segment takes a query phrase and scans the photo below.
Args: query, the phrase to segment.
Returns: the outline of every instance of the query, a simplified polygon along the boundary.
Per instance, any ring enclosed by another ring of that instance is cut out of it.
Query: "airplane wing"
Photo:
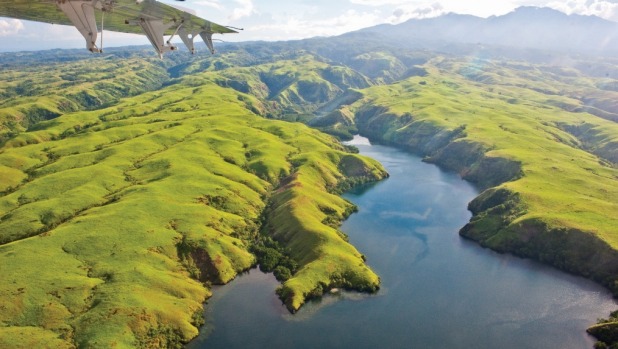
[[[97,46],[98,31],[107,30],[128,33],[145,34],[159,55],[177,48],[171,44],[171,37],[166,41],[164,35],[174,36],[178,35],[191,52],[195,52],[193,41],[198,35],[204,40],[210,51],[214,53],[212,34],[238,33],[231,29],[201,18],[184,10],[167,5],[155,0],[0,0],[0,16],[49,23],[75,26],[86,39],[87,47],[91,52],[102,52]]]

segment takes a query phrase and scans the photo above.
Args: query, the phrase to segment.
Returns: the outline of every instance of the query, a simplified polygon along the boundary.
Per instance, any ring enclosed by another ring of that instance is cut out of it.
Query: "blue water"
[[[385,181],[349,192],[344,196],[359,206],[359,212],[351,216],[342,227],[354,245],[367,257],[368,263],[382,278],[381,290],[375,295],[348,293],[330,295],[306,305],[295,315],[289,314],[273,292],[278,284],[272,275],[253,270],[225,286],[215,288],[213,296],[205,307],[207,322],[200,335],[188,348],[460,348],[551,348],[574,349],[591,348],[594,342],[584,330],[599,317],[604,317],[617,306],[607,291],[589,281],[563,273],[534,262],[492,252],[459,237],[458,231],[471,217],[466,204],[478,194],[473,187],[453,174],[444,172],[433,165],[424,163],[417,157],[390,147],[369,145],[360,138],[355,142],[363,154],[379,160],[392,176]]]

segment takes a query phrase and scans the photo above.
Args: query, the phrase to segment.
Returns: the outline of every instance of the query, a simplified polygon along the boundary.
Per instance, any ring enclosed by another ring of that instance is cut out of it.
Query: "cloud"
[[[3,37],[17,34],[17,33],[25,28],[23,22],[19,20],[15,19],[9,19],[5,20],[0,20],[0,37]]]
[[[237,20],[244,17],[247,17],[255,13],[255,7],[253,3],[253,0],[236,0],[234,1],[240,5],[240,7],[239,7],[234,8],[234,9],[229,17],[230,20]]]
[[[552,1],[547,4],[547,6],[564,12],[568,14],[593,15],[610,20],[618,21],[618,0],[569,0],[567,1]]]
[[[387,5],[398,6],[388,21],[392,23],[399,23],[411,18],[429,18],[439,16],[449,12],[472,14],[483,17],[504,14],[520,6],[530,6],[549,7],[570,14],[593,15],[610,20],[618,21],[618,0],[504,0],[500,1],[492,0],[477,0],[472,3],[459,0],[439,0],[432,2],[425,0],[349,0],[350,2],[358,5],[373,6],[377,7]]]
[[[265,40],[282,40],[299,39],[317,36],[330,36],[337,35],[367,27],[373,26],[383,22],[382,16],[375,12],[361,12],[354,10],[349,10],[338,16],[322,19],[306,19],[295,17],[288,17],[282,21],[275,21],[271,24],[256,26],[247,29],[247,31],[260,37]]]
[[[464,14],[470,14],[483,17],[500,14],[504,14],[512,10],[517,7],[516,3],[518,0],[477,0],[473,1],[450,0],[348,0],[351,4],[363,6],[369,6],[387,10],[393,14],[388,20],[391,23],[400,23],[406,20],[413,18],[417,19],[437,17],[450,12]],[[519,0],[521,2],[528,2],[557,1],[559,0]]]
[[[395,24],[400,23],[412,18],[416,19],[429,18],[437,17],[446,13],[448,13],[441,4],[436,2],[436,3],[419,6],[402,6],[393,11],[393,14],[389,17],[388,22]]]
[[[213,8],[220,10],[224,8],[223,7],[218,0],[201,0],[197,1],[194,1],[195,6],[196,5],[205,6]]]

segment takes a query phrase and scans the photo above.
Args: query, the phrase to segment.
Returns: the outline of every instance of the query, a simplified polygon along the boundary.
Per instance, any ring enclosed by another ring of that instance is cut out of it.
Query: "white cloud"
[[[618,21],[618,1],[614,0],[570,0],[568,1],[552,1],[547,4],[547,6],[564,12],[570,14],[593,15],[610,20]]]
[[[393,13],[391,17],[387,21],[393,24],[401,23],[407,20],[412,18],[416,19],[429,18],[437,17],[444,14],[448,12],[444,8],[440,3],[435,3],[422,6],[402,6],[397,8]]]
[[[223,9],[223,7],[218,0],[201,0],[197,1],[194,1],[195,6],[196,5],[209,7],[214,8],[219,10]]]
[[[17,34],[19,32],[25,28],[23,22],[19,20],[15,19],[9,19],[5,20],[0,20],[0,37],[3,37]]]
[[[237,20],[244,17],[247,17],[255,13],[255,7],[253,3],[253,0],[236,0],[234,1],[240,5],[240,7],[236,7],[232,12],[232,13],[229,18],[231,20]]]
[[[247,29],[247,34],[254,34],[251,36],[258,36],[265,40],[283,40],[298,39],[319,36],[330,36],[337,35],[367,27],[379,24],[384,20],[377,12],[359,12],[355,10],[349,10],[339,16],[330,18],[314,20],[301,19],[296,17],[289,17],[282,21],[276,21],[271,24],[256,26]]]

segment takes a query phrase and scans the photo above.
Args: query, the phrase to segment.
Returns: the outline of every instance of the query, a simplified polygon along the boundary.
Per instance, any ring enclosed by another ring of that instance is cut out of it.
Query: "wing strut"
[[[96,46],[97,32],[98,31],[96,21],[94,10],[95,9],[93,0],[57,0],[56,3],[59,9],[65,14],[86,40],[87,48],[90,52],[98,53],[102,51]]]
[[[151,43],[162,59],[164,53],[167,52],[177,50],[177,47],[173,45],[168,41],[166,45],[164,38],[165,31],[174,26],[177,23],[173,21],[169,23],[165,24],[163,20],[154,18],[154,19],[141,17],[136,21],[131,21],[127,20],[125,24],[138,24],[143,30]]]
[[[185,45],[192,54],[196,52],[194,44],[194,40],[197,36],[196,32],[187,32],[184,28],[180,28],[177,33],[182,40]],[[214,55],[215,51],[212,39],[212,33],[208,31],[203,31],[198,33],[207,46],[210,52]]]
[[[215,52],[215,51],[212,39],[212,33],[207,31],[204,31],[200,33],[200,35],[207,46],[211,53],[212,54],[216,53]]]
[[[178,32],[178,34],[181,39],[187,48],[191,53],[191,54],[195,54],[196,51],[194,46],[194,42],[195,34],[191,33],[188,33],[184,28],[180,28]]]

